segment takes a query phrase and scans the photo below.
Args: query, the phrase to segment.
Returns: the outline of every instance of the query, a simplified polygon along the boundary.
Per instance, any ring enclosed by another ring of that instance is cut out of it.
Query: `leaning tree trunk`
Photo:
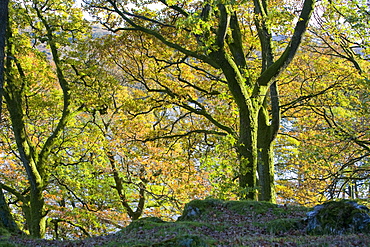
[[[145,203],[146,199],[145,194],[145,184],[141,181],[138,187],[139,187],[139,200],[136,204],[136,209],[134,212],[133,207],[133,206],[129,204],[129,202],[126,196],[126,193],[124,189],[124,182],[122,178],[120,177],[119,173],[114,156],[114,154],[110,151],[106,151],[106,154],[110,162],[112,171],[113,178],[115,182],[115,186],[112,186],[116,191],[120,199],[120,202],[123,207],[124,208],[131,219],[131,220],[135,220],[139,219],[142,215],[145,207]]]

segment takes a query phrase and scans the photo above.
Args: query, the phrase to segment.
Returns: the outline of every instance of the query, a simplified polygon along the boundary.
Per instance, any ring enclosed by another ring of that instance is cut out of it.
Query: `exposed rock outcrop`
[[[313,210],[307,213],[307,227],[306,229],[309,234],[321,235],[326,234],[338,234],[336,235],[355,233],[370,233],[370,221],[369,210],[365,205],[361,205],[354,201],[342,200],[344,201],[333,201],[329,202],[319,205],[315,206]]]

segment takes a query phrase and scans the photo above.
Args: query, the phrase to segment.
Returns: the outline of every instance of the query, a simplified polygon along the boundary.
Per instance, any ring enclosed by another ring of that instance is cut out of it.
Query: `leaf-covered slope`
[[[370,235],[358,235],[334,236],[329,235],[321,236],[310,236],[305,234],[305,224],[304,219],[309,208],[277,205],[264,202],[240,201],[223,201],[210,199],[208,200],[195,200],[186,205],[183,215],[175,222],[166,222],[156,218],[144,218],[134,222],[124,229],[116,234],[91,238],[80,241],[58,241],[34,240],[12,237],[5,241],[11,241],[15,245],[3,245],[0,241],[0,246],[108,246],[112,247],[125,246],[230,246],[354,246],[370,246]]]

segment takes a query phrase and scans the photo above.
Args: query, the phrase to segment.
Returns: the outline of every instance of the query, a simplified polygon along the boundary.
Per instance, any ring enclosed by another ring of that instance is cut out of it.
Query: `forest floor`
[[[154,246],[158,247],[171,246],[266,246],[370,246],[370,234],[364,234],[311,236],[305,233],[305,216],[310,209],[304,207],[290,206],[281,206],[267,203],[246,201],[244,202],[208,200],[192,202],[193,209],[198,208],[197,210],[190,210],[188,216],[183,215],[182,219],[175,222],[164,222],[156,218],[144,218],[133,223],[118,233],[75,241],[64,241],[38,240],[14,236],[0,238],[0,247],[36,246],[40,247],[44,246],[69,247],[82,246],[87,247],[98,246],[115,247],[126,246],[130,247],[139,246]]]

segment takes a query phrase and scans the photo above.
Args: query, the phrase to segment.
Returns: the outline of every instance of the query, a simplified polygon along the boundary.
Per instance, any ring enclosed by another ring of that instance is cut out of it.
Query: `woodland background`
[[[184,204],[190,200],[210,197],[228,200],[244,199],[263,200],[285,204],[310,206],[329,200],[344,198],[367,200],[370,192],[370,153],[369,34],[370,8],[366,1],[319,1],[313,10],[314,1],[164,1],[87,1],[83,3],[55,0],[2,1],[0,9],[3,40],[1,86],[2,98],[0,144],[0,200],[2,224],[6,227],[24,231],[35,237],[61,239],[75,239],[117,231],[133,220],[145,216],[159,216],[166,220],[176,219]],[[250,154],[241,136],[252,136],[257,139]],[[254,125],[242,121],[244,109]],[[233,86],[238,84],[244,98],[240,99]],[[305,24],[301,31],[302,40],[295,40],[299,32],[299,23]],[[244,134],[244,128],[252,131]],[[264,144],[268,138],[266,153]]]

